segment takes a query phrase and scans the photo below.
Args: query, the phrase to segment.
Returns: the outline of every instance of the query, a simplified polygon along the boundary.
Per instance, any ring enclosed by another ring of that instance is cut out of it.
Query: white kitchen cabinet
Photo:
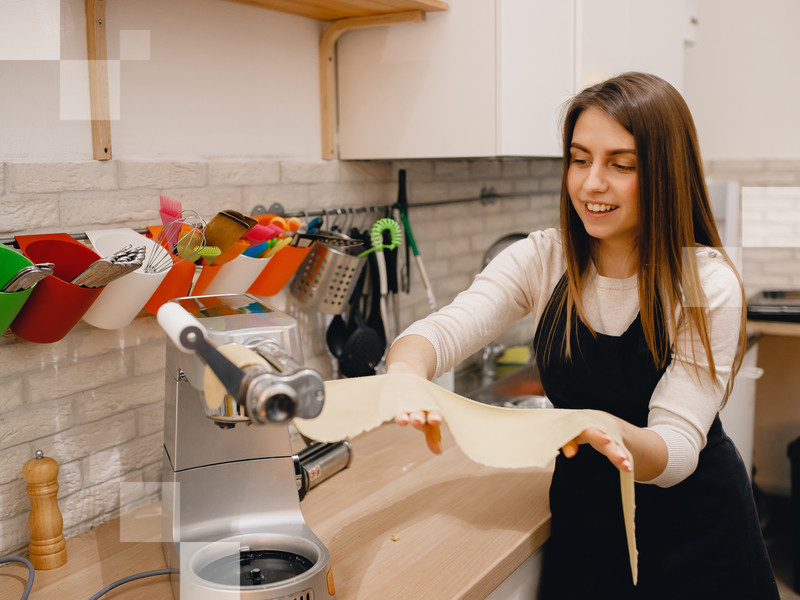
[[[338,130],[339,159],[444,158],[506,156],[560,156],[559,119],[563,103],[585,84],[631,68],[655,72],[680,85],[682,78],[685,3],[670,0],[456,0],[447,12],[429,14],[425,23],[350,32],[340,40],[337,52]]]
[[[543,547],[533,554],[492,592],[484,600],[537,600],[543,557]]]
[[[684,41],[690,16],[687,3],[674,0],[575,0],[576,15],[575,26],[575,91],[624,71],[645,71],[661,76],[682,92],[684,63]]]
[[[575,16],[572,2],[546,2],[539,0],[457,0],[446,13],[429,14],[425,23],[349,33],[340,40],[337,52],[338,129],[339,155],[342,159],[460,157],[481,157],[503,155],[558,155],[557,124],[558,106],[573,90],[573,44],[568,34]]]

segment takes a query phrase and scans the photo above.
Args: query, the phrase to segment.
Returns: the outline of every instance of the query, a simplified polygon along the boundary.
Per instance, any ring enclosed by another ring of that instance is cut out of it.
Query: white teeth
[[[605,204],[591,203],[587,203],[586,205],[588,209],[592,212],[605,212],[610,211],[616,208],[616,206]]]

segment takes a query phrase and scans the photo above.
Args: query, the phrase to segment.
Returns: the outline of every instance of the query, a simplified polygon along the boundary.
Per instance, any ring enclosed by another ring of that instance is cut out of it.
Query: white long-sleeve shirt
[[[690,475],[696,468],[699,454],[706,443],[706,435],[721,406],[737,349],[741,319],[741,293],[737,277],[722,255],[712,248],[696,247],[695,251],[700,279],[708,304],[707,316],[716,371],[716,386],[711,377],[704,348],[698,336],[692,340],[685,319],[680,324],[672,346],[672,360],[656,387],[649,403],[648,428],[662,436],[668,450],[668,463],[661,475],[647,482],[664,487],[675,485]],[[411,334],[425,336],[435,348],[437,359],[436,376],[450,369],[497,337],[511,324],[530,314],[537,326],[547,303],[558,281],[565,272],[565,260],[559,230],[549,229],[535,232],[504,250],[475,279],[471,286],[441,310],[411,325],[400,337]],[[620,336],[640,312],[636,275],[622,280],[600,276],[593,267],[584,287],[583,303],[586,323],[594,330],[605,335]]]

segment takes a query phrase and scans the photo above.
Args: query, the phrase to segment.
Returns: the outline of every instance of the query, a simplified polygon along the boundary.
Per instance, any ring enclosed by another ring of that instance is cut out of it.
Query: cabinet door
[[[498,134],[496,154],[507,156],[561,156],[560,123],[562,105],[574,94],[574,5],[572,1],[502,0],[498,5],[498,45],[497,64],[498,116],[497,120]]]
[[[661,76],[682,92],[683,82],[684,40],[688,16],[686,1],[666,0],[576,0],[576,71],[575,89],[580,90],[587,86],[622,72],[632,70],[648,72]]]
[[[494,0],[455,0],[447,12],[427,14],[426,22],[347,32],[338,42],[337,74],[339,142],[339,157],[345,159],[367,159],[493,156],[496,144],[496,65],[496,9]]]

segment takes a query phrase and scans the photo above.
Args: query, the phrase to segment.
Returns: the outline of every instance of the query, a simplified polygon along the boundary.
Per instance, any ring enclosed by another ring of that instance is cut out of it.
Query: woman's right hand
[[[387,373],[410,373],[428,379],[432,377],[436,362],[436,355],[433,347],[428,340],[420,336],[411,335],[398,339],[392,346],[387,356]],[[441,454],[442,450],[440,426],[443,420],[441,413],[437,411],[415,411],[408,413],[401,413],[395,416],[395,421],[398,425],[406,426],[410,423],[414,428],[423,432],[429,449],[436,454]]]

